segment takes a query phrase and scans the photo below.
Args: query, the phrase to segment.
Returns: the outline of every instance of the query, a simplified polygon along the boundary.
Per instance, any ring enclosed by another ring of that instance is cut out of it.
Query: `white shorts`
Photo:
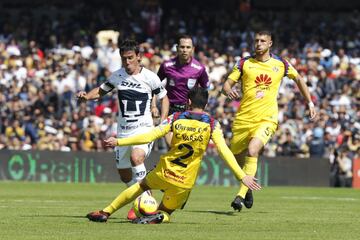
[[[115,147],[115,153],[116,165],[117,169],[124,169],[131,168],[132,166],[130,158],[131,157],[131,153],[134,148],[138,148],[143,150],[145,155],[145,159],[150,155],[152,147],[153,147],[153,142],[150,142],[152,143],[137,145]],[[133,132],[130,134],[126,134],[129,136],[138,134],[143,133],[152,129],[153,128],[139,128],[135,131],[131,131]],[[118,138],[119,136],[121,134],[118,134]]]

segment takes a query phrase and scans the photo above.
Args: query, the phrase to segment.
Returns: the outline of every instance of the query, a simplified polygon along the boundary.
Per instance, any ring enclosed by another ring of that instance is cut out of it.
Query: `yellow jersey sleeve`
[[[236,160],[233,154],[226,144],[220,124],[217,121],[212,134],[212,139],[215,144],[220,155],[222,159],[226,162],[229,167],[233,172],[237,179],[239,180],[243,179],[246,175],[244,171],[241,169]]]
[[[236,82],[238,82],[241,74],[239,69],[238,67],[238,63],[236,63],[233,68],[232,71],[228,77],[230,79]]]
[[[298,75],[298,73],[296,69],[286,60],[284,60],[288,65],[288,69],[287,76],[291,79],[296,79],[296,78]]]
[[[119,146],[134,145],[141,144],[145,144],[153,141],[165,135],[169,132],[171,128],[171,124],[169,123],[164,124],[164,123],[154,128],[150,131],[146,133],[133,136],[125,138],[118,138],[117,141],[117,145]]]

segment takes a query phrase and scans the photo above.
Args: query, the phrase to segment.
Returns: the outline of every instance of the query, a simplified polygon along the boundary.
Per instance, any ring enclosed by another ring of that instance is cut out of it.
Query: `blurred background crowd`
[[[264,150],[264,156],[325,157],[331,162],[331,173],[339,177],[333,179],[333,185],[348,185],[352,175],[352,160],[360,157],[360,16],[359,11],[348,9],[341,11],[323,11],[316,9],[309,11],[305,8],[270,10],[265,7],[258,7],[250,1],[244,0],[229,1],[230,6],[224,9],[218,8],[215,1],[200,1],[196,4],[186,0],[184,5],[154,1],[122,1],[114,7],[110,2],[79,2],[75,7],[57,0],[28,9],[26,2],[18,5],[7,1],[0,10],[0,149],[27,150],[32,149],[70,151],[113,151],[103,147],[102,139],[116,134],[117,99],[115,94],[107,96],[100,101],[78,104],[74,94],[81,90],[89,90],[99,85],[114,71],[122,65],[117,44],[124,38],[134,38],[140,42],[144,66],[156,72],[162,62],[176,55],[175,43],[180,32],[192,35],[196,50],[195,57],[206,66],[210,81],[210,96],[208,111],[221,122],[226,139],[230,140],[233,117],[240,103],[229,101],[219,92],[228,73],[240,58],[251,54],[254,31],[264,27],[271,29],[275,36],[273,52],[288,59],[305,79],[318,111],[317,121],[312,122],[307,119],[307,108],[294,82],[284,77],[279,93],[279,129]],[[164,147],[160,143],[154,150],[160,150]],[[211,145],[208,152],[217,152]]]

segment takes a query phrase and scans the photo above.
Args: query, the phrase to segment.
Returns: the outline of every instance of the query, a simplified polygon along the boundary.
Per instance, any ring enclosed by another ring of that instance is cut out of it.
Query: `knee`
[[[133,166],[136,166],[143,163],[145,158],[145,155],[144,154],[140,154],[137,152],[132,152],[131,155],[131,162]]]

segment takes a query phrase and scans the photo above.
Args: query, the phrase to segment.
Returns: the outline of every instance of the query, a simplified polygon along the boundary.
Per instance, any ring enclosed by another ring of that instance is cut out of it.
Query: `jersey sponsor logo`
[[[265,85],[267,88],[272,82],[271,77],[266,74],[260,74],[260,75],[256,77],[255,84],[256,82],[257,87],[263,85]]]
[[[263,98],[265,94],[264,90],[269,90],[272,82],[271,77],[266,74],[261,74],[257,76],[255,81],[256,87],[256,89],[258,89],[256,93],[256,98]]]
[[[133,130],[139,128],[139,127],[148,126],[148,124],[146,123],[139,123],[141,124],[137,124],[128,126],[129,125],[124,126],[120,126],[121,129],[124,130],[128,131],[129,130]]]
[[[181,176],[177,174],[169,169],[164,169],[164,176],[167,178],[169,178],[175,181],[182,183],[184,183],[184,181],[186,178],[185,176]]]
[[[130,88],[141,89],[141,84],[137,83],[128,82],[126,81],[122,81],[121,83],[121,87],[122,86]]]
[[[192,89],[195,85],[197,80],[192,78],[189,78],[187,82],[187,85],[189,89]]]
[[[175,124],[175,129],[177,130],[181,130],[195,132],[197,131],[197,128],[188,126],[185,126],[181,124]]]
[[[260,99],[264,98],[265,94],[265,91],[270,89],[269,85],[270,86],[272,82],[271,77],[266,74],[261,74],[257,76],[255,82],[257,90],[255,96],[255,98]]]

